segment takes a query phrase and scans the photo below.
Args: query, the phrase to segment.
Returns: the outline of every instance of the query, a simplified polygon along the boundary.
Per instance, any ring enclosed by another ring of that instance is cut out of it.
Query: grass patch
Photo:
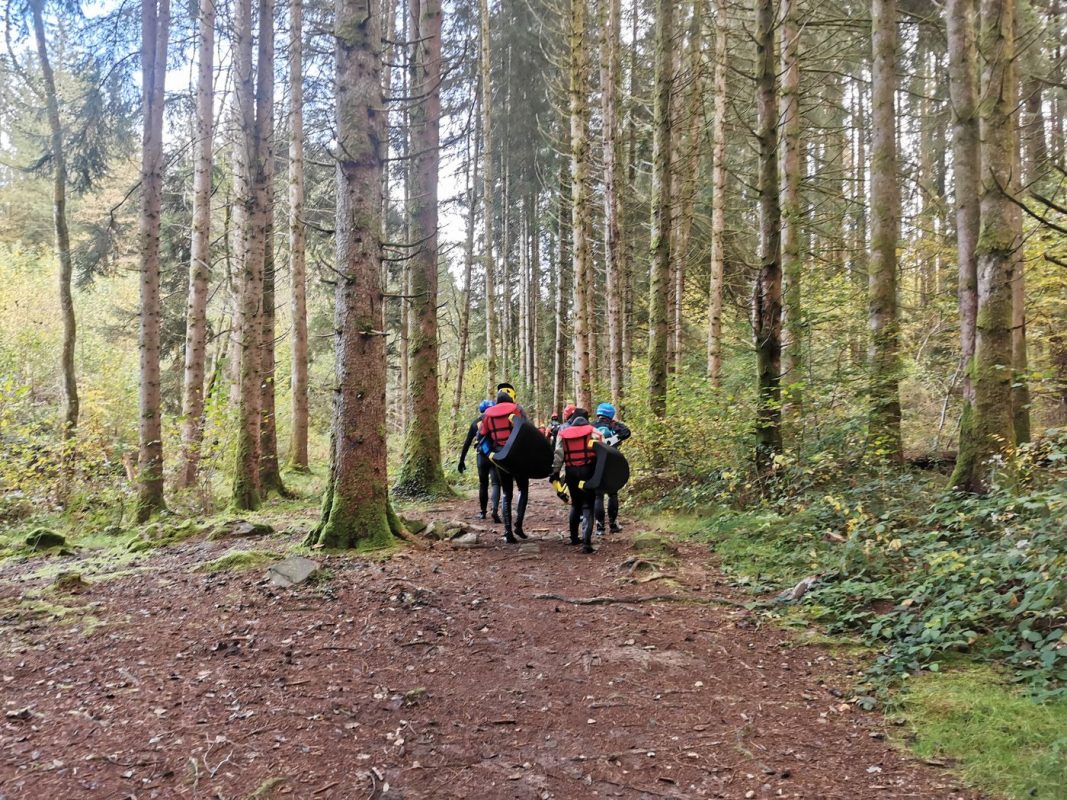
[[[960,762],[959,770],[965,780],[976,787],[1009,798],[1035,798],[1039,800],[1056,800],[1063,797],[1067,781],[1067,700],[1059,699],[1038,703],[1011,688],[995,670],[983,665],[936,674],[925,673],[916,678],[903,698],[903,711],[915,733],[914,750],[922,757],[946,757]]]
[[[242,571],[256,568],[276,560],[278,556],[272,552],[256,550],[233,550],[216,559],[195,566],[195,571],[211,574],[232,571]]]

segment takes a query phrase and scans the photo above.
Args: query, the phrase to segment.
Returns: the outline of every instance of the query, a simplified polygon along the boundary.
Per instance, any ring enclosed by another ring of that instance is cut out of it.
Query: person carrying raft
[[[576,409],[568,424],[561,428],[558,435],[550,481],[555,484],[561,480],[561,470],[565,470],[565,477],[571,504],[569,520],[570,543],[574,545],[581,543],[585,553],[595,552],[592,546],[593,514],[598,492],[584,489],[584,483],[592,477],[596,463],[596,457],[593,447],[595,442],[603,442],[602,434],[588,422],[588,412],[583,409]],[[579,527],[582,532],[579,540]]]
[[[631,431],[626,425],[616,419],[616,410],[613,404],[604,402],[598,405],[596,409],[596,419],[592,424],[603,436],[605,444],[616,448],[623,442],[631,437]],[[596,520],[596,533],[601,537],[604,533],[606,515],[611,533],[618,533],[622,530],[618,522],[619,501],[618,492],[602,493],[598,494],[594,515]]]
[[[462,475],[466,470],[465,459],[473,442],[475,447],[479,484],[480,519],[486,519],[489,496],[489,484],[492,483],[492,520],[498,524],[502,521],[498,513],[501,491],[499,477],[489,458],[490,449],[485,438],[478,433],[485,411],[493,406],[493,400],[485,399],[478,406],[479,415],[470,425],[456,470]]]
[[[508,442],[513,426],[513,417],[526,417],[523,409],[515,403],[516,395],[515,387],[508,383],[501,383],[498,387],[496,402],[484,412],[479,429],[479,433],[487,443],[491,454],[499,451]],[[504,540],[509,543],[516,543],[518,539],[527,539],[523,526],[529,491],[529,478],[514,475],[496,465],[494,468],[503,494],[502,511],[504,527]],[[514,489],[517,484],[519,491],[519,495],[513,527],[512,508]]]

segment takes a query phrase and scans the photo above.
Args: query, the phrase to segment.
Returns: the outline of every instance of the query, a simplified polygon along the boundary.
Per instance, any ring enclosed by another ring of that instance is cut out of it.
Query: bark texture
[[[756,428],[756,463],[759,474],[767,474],[774,469],[774,456],[782,451],[781,414],[781,353],[782,289],[779,181],[776,147],[778,110],[776,96],[776,72],[773,0],[755,0],[756,84],[757,133],[759,149],[759,272],[755,288],[753,313],[758,382],[758,402]]]
[[[207,334],[207,309],[211,271],[211,192],[213,161],[213,104],[215,0],[200,0],[197,24],[198,53],[197,59],[195,165],[193,185],[192,232],[190,246],[189,292],[187,305],[181,433],[182,457],[177,480],[177,487],[186,488],[196,484],[203,434],[205,400],[204,396]]]
[[[308,446],[309,409],[308,402],[308,335],[306,293],[306,254],[305,193],[303,94],[303,0],[290,0],[289,76],[291,100],[289,119],[289,238],[292,330],[291,375],[292,414],[288,462],[291,469],[305,470],[309,467]]]
[[[977,104],[977,57],[974,16],[975,11],[974,0],[947,0],[946,11],[949,63],[949,86],[952,114],[953,177],[955,208],[961,355],[964,365],[963,394],[965,403],[973,403],[974,397],[970,365],[974,354],[977,305],[977,269],[975,252],[979,230],[979,189],[980,173]]]
[[[623,313],[624,267],[623,260],[625,251],[622,224],[622,208],[619,194],[625,186],[618,136],[621,125],[619,95],[621,76],[621,62],[619,49],[621,36],[621,0],[601,0],[601,96],[603,125],[602,138],[602,150],[604,185],[604,234],[608,335],[608,370],[611,396],[616,404],[622,405],[624,398],[623,332],[625,324]]]
[[[160,282],[160,231],[163,183],[162,154],[164,91],[170,20],[169,0],[142,0],[142,94],[144,111],[142,145],[140,233],[140,299],[141,309],[139,333],[140,365],[140,407],[137,520],[142,523],[164,508],[163,444],[162,440],[160,346],[162,316]]]
[[[869,436],[876,456],[892,462],[901,461],[901,411],[899,395],[899,327],[897,305],[897,248],[899,233],[900,195],[897,172],[895,94],[898,82],[897,67],[896,0],[874,0],[872,6],[872,64],[871,243],[868,290],[868,316],[870,332],[869,379]]]
[[[797,0],[781,0],[780,12],[782,19],[780,33],[781,92],[779,97],[781,188],[781,239],[783,286],[783,324],[782,373],[785,384],[785,403],[791,417],[800,418],[802,399],[802,292],[803,249],[801,240],[804,206],[800,193],[801,167],[801,124],[799,104],[800,72],[798,53],[799,34]]]
[[[570,74],[569,79],[571,218],[574,291],[573,313],[574,383],[577,405],[589,409],[592,403],[592,320],[591,315],[593,286],[590,280],[592,213],[589,179],[590,142],[588,112],[588,53],[586,41],[586,3],[575,0],[571,5],[569,37],[570,47]]]
[[[416,76],[413,92],[422,99],[411,108],[411,124],[413,151],[413,195],[410,209],[413,240],[417,247],[411,255],[411,302],[416,324],[412,327],[410,347],[410,396],[415,399],[414,410],[407,426],[403,462],[395,489],[398,494],[410,497],[437,497],[452,494],[442,471],[439,417],[437,293],[438,289],[438,172],[440,153],[442,10],[440,0],[423,0],[411,7],[420,9],[420,17],[411,24],[418,34],[415,54]]]
[[[335,17],[337,169],[336,268],[339,273],[335,293],[336,378],[330,477],[324,498],[322,521],[309,537],[309,543],[332,548],[388,546],[399,525],[389,506],[386,465],[386,353],[382,326],[381,241],[381,209],[385,116],[381,77],[380,0],[337,0]]]
[[[1015,131],[1015,0],[982,0],[980,7],[980,48],[984,63],[981,86],[982,101],[979,110],[981,150],[981,229],[977,245],[978,273],[978,305],[973,376],[975,398],[973,407],[966,407],[961,429],[961,445],[952,483],[958,488],[975,492],[987,491],[998,468],[1010,468],[1010,457],[1014,449],[1015,437],[1012,403],[1012,280],[1018,240],[1013,219],[1013,202],[1008,193],[1012,184],[1013,148],[1018,146]]]
[[[726,170],[725,161],[725,135],[727,52],[728,24],[726,0],[716,0],[716,19],[715,60],[713,84],[713,101],[711,175],[712,188],[711,213],[711,248],[708,309],[707,374],[713,385],[719,386],[721,382],[722,354],[722,317],[723,295]]]
[[[480,68],[483,157],[482,181],[483,227],[483,256],[485,271],[486,335],[487,380],[487,391],[491,392],[497,381],[498,367],[497,348],[498,322],[495,284],[496,268],[493,253],[494,236],[493,229],[493,155],[491,53],[490,13],[488,0],[479,0],[480,18]]]
[[[64,401],[62,412],[64,440],[71,438],[77,428],[80,408],[74,361],[76,340],[76,321],[72,291],[73,268],[67,210],[67,176],[66,155],[57,89],[48,49],[43,17],[43,0],[31,0],[30,5],[35,43],[42,79],[48,124],[52,173],[52,198],[54,241],[58,267],[58,290],[63,331],[61,357],[62,386]]]
[[[671,99],[673,79],[672,57],[674,3],[670,0],[656,0],[654,123],[652,168],[651,259],[649,309],[648,394],[649,409],[657,418],[666,416],[668,385],[668,294],[670,277],[672,216],[671,201]]]

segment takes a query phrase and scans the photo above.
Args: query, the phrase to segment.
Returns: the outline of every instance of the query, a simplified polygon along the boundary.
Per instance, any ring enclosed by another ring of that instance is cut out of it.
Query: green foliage
[[[1019,465],[1026,482],[1020,494],[1000,486],[984,498],[947,492],[942,477],[891,470],[855,470],[846,478],[830,459],[807,459],[804,463],[782,466],[776,494],[753,504],[729,503],[732,493],[742,498],[752,495],[736,488],[728,474],[701,487],[700,492],[678,489],[665,502],[680,500],[684,507],[719,504],[690,535],[713,543],[727,570],[758,591],[789,586],[804,576],[817,575],[820,581],[802,598],[802,611],[821,622],[830,634],[857,633],[880,652],[867,677],[881,687],[921,670],[936,671],[950,654],[964,652],[974,658],[1002,664],[1036,695],[1063,695],[1067,681],[1067,545],[1062,533],[1067,504],[1067,437],[1059,436],[1025,449]],[[796,491],[785,492],[795,476]]]
[[[916,732],[913,747],[923,757],[947,757],[961,762],[961,773],[968,782],[994,793],[1013,798],[1036,798],[1040,800],[1055,800],[1062,797],[1067,777],[1067,699],[1062,698],[1039,704],[1006,686],[1001,675],[987,667],[973,667],[937,675],[926,675],[915,680],[904,697],[903,713]]]

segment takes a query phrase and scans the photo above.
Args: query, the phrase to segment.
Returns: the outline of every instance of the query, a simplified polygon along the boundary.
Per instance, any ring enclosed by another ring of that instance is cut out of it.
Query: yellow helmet
[[[517,393],[513,385],[505,382],[498,385],[498,392],[504,392],[509,396],[512,402],[515,402],[517,398]]]

